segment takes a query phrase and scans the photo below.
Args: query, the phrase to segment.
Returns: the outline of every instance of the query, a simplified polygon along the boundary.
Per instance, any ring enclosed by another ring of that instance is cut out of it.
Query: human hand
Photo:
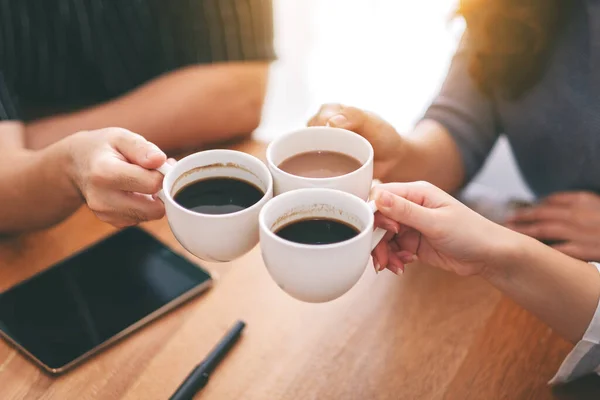
[[[586,261],[600,261],[600,196],[591,192],[561,192],[548,197],[536,205],[520,209],[507,221],[506,226],[511,229],[539,240],[568,255]]]
[[[338,104],[325,104],[320,109],[316,115],[308,122],[308,126],[328,126],[346,129],[354,132],[364,137],[370,142],[374,149],[374,178],[384,180],[394,168],[400,157],[400,151],[403,145],[403,139],[393,127],[388,123],[375,114],[352,107],[349,107]]]
[[[162,186],[163,175],[153,169],[160,167],[166,161],[166,156],[158,147],[139,135],[122,128],[107,128],[98,130],[79,132],[65,140],[68,164],[67,171],[73,183],[85,199],[88,206],[98,218],[117,227],[129,226],[144,221],[162,218],[165,212],[163,203],[152,195],[156,194]]]
[[[499,257],[502,250],[517,235],[509,230],[486,219],[470,209],[442,190],[426,182],[394,183],[375,186],[373,196],[379,211],[375,216],[375,225],[390,231],[373,251],[374,263],[378,271],[387,268],[397,274],[403,272],[405,265],[417,260],[465,276],[481,274],[495,257]]]

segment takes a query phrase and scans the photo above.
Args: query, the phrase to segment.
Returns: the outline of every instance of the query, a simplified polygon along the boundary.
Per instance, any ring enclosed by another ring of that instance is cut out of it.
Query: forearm
[[[465,173],[461,156],[455,142],[445,128],[435,121],[426,120],[419,123],[412,132],[404,137],[398,152],[398,160],[396,165],[385,179],[387,181],[407,182],[421,180],[427,181],[451,193],[456,191],[464,185]]]
[[[22,125],[14,123],[0,123],[0,133],[9,137],[2,139],[2,147],[0,159],[0,234],[16,233],[46,227],[58,222],[65,218],[73,212],[82,204],[82,200],[78,192],[71,183],[65,171],[65,165],[67,161],[63,143],[57,144],[40,151],[30,151],[18,146],[9,138],[17,129],[22,130]]]
[[[249,63],[230,63],[188,67],[164,75],[119,98],[83,111],[49,117],[28,124],[26,128],[27,147],[34,149],[42,148],[74,132],[113,126],[123,127],[140,134],[166,151],[197,147],[211,142],[231,139],[251,133],[259,124],[265,94],[269,63],[253,62]]]
[[[534,314],[565,338],[573,342],[579,341],[585,332],[595,312],[600,295],[600,275],[593,265],[571,258],[531,238],[510,232],[505,249],[494,257],[486,271],[485,276],[491,283],[526,309]]]

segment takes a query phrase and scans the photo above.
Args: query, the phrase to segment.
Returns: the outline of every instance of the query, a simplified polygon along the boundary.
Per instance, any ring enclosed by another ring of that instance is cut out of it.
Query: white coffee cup
[[[278,195],[292,190],[304,188],[327,188],[339,190],[356,195],[363,200],[367,200],[371,187],[373,175],[373,163],[374,151],[369,142],[358,134],[344,129],[328,127],[308,127],[281,136],[269,144],[266,154],[267,164],[273,177],[274,185],[274,194]],[[287,159],[293,156],[310,151],[330,151],[342,153],[357,159],[362,165],[359,169],[345,175],[328,178],[310,178],[294,175],[281,170],[278,166]]]
[[[375,206],[373,202],[368,203],[353,195],[338,190],[313,188],[290,191],[274,198],[265,205],[259,214],[260,244],[264,262],[272,278],[285,292],[299,300],[316,303],[330,301],[339,297],[348,291],[358,282],[368,263],[371,252],[387,231],[378,228],[373,232]],[[356,228],[361,233],[346,241],[330,244],[313,245],[297,243],[281,238],[275,233],[281,228],[293,222],[311,218],[326,218],[341,221]]]
[[[163,189],[158,195],[165,204],[167,220],[175,237],[189,252],[204,260],[219,262],[230,261],[243,255],[256,246],[259,240],[258,227],[258,216],[261,209],[273,196],[273,187],[272,178],[267,167],[258,159],[245,153],[229,150],[210,150],[193,154],[182,159],[174,165],[165,164],[157,170],[164,174]],[[184,208],[174,200],[174,195],[182,188],[191,182],[212,177],[232,177],[251,183],[266,193],[259,201],[250,207],[234,213],[217,215],[197,213]]]

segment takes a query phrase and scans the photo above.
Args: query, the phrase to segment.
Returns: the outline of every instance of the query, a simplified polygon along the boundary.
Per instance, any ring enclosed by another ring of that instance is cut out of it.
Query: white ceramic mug
[[[230,261],[243,255],[253,248],[258,242],[258,216],[261,209],[273,197],[273,187],[272,178],[267,167],[258,159],[245,153],[229,150],[209,150],[190,155],[180,160],[174,165],[165,164],[157,170],[164,174],[163,189],[158,195],[165,204],[167,220],[175,237],[189,252],[204,260],[219,262]],[[234,213],[217,215],[196,213],[181,206],[172,198],[180,189],[192,182],[213,177],[232,177],[251,183],[266,193],[259,201],[250,207]]]
[[[269,144],[266,154],[267,164],[273,177],[274,185],[274,194],[278,195],[293,190],[304,188],[327,188],[340,190],[355,195],[364,200],[368,198],[372,183],[373,173],[373,163],[374,151],[369,142],[358,134],[344,129],[328,127],[308,127],[289,133],[278,138]],[[278,167],[285,160],[298,154],[312,151],[333,151],[348,155],[358,160],[363,165],[358,169],[345,175],[328,178],[308,178],[287,173]]]
[[[303,301],[316,303],[330,301],[343,295],[357,283],[369,261],[370,253],[385,234],[385,230],[379,229],[373,230],[375,206],[373,202],[368,203],[353,195],[338,190],[313,188],[290,191],[274,198],[265,205],[259,214],[260,242],[263,260],[273,280],[289,295]],[[279,229],[293,222],[310,218],[326,218],[341,221],[356,228],[360,233],[355,237],[345,241],[331,244],[312,245],[293,242],[279,237],[276,233]]]

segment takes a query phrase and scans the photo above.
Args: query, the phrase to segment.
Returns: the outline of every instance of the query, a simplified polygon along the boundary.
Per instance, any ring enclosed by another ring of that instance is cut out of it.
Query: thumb
[[[385,216],[403,225],[405,225],[421,232],[426,231],[428,226],[431,226],[431,222],[432,218],[430,210],[406,199],[386,191],[381,191],[378,195],[375,200],[379,212]]]
[[[129,162],[140,166],[147,169],[154,169],[160,167],[167,159],[166,155],[158,147],[141,136],[130,132],[126,131],[118,135],[114,143],[116,150],[124,156]]]
[[[328,125],[332,127],[341,128],[353,131],[360,133],[360,130],[364,127],[367,116],[366,112],[360,109],[353,107],[342,107],[340,111],[331,117],[328,121]]]

